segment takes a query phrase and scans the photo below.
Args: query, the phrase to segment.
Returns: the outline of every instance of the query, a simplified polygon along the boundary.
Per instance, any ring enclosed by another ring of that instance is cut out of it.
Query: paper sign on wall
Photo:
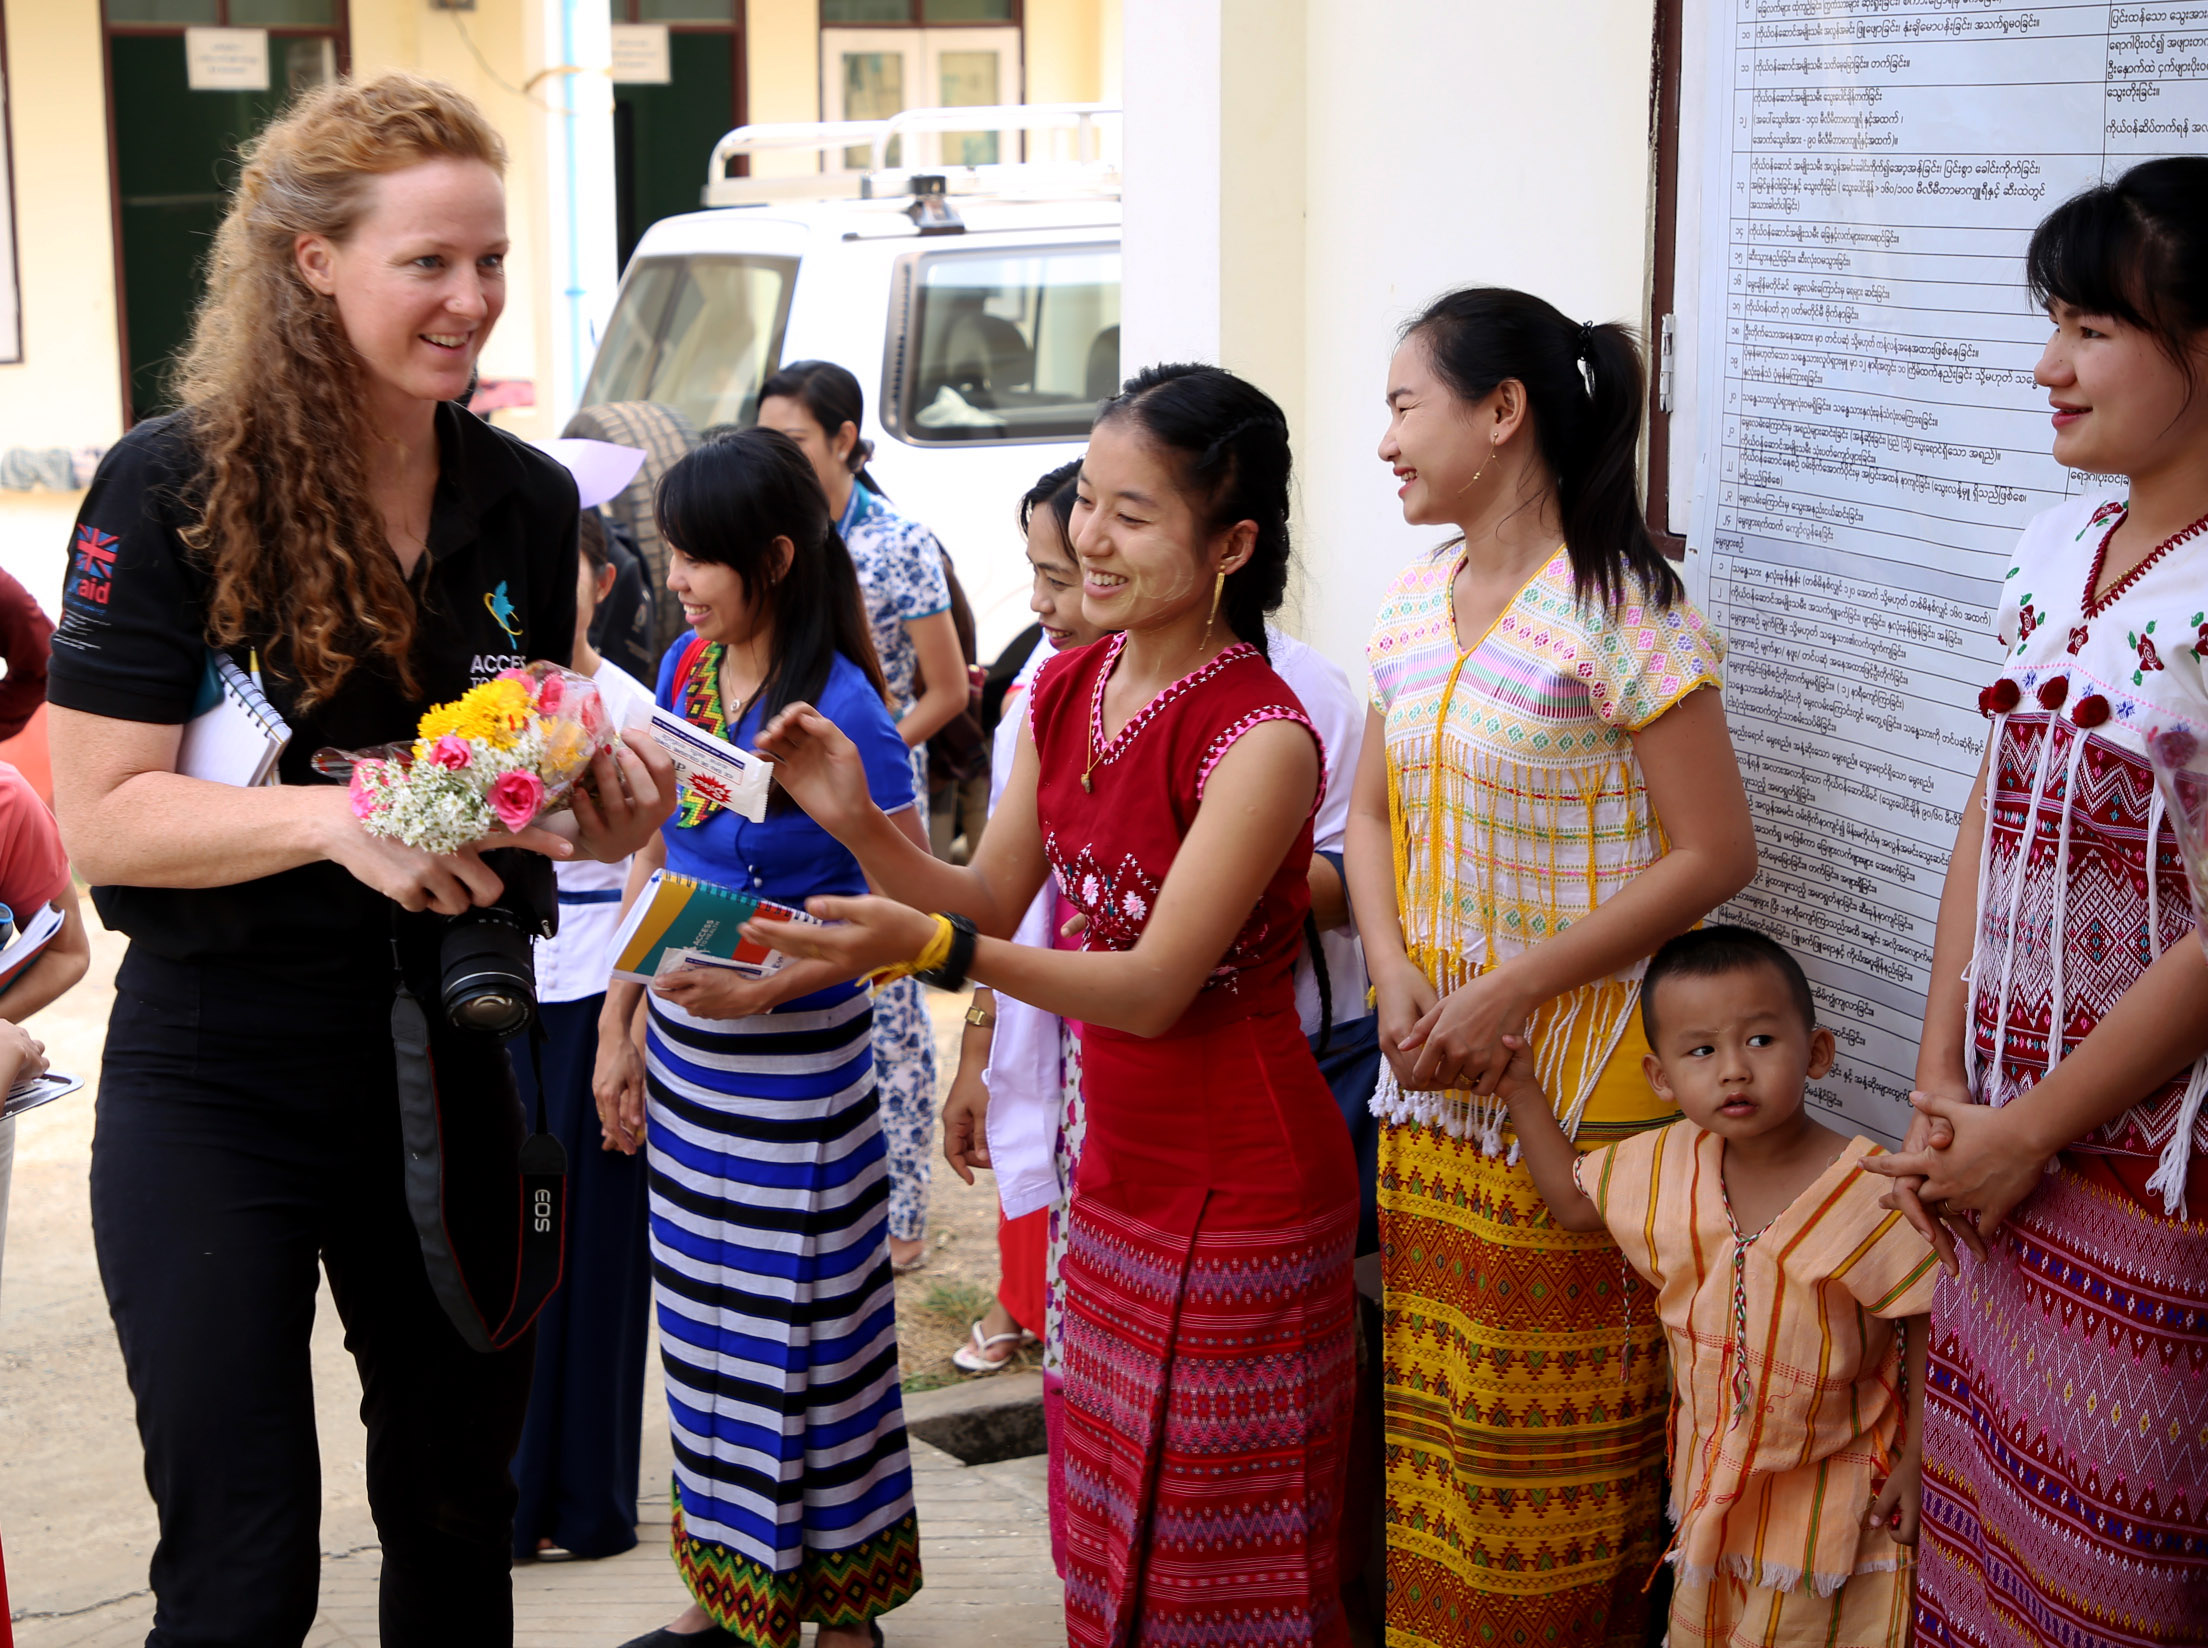
[[[271,88],[267,30],[262,29],[195,27],[185,29],[188,88],[197,91],[266,91]]]
[[[617,24],[612,26],[611,80],[617,84],[667,84],[671,81],[669,29],[665,24]]]

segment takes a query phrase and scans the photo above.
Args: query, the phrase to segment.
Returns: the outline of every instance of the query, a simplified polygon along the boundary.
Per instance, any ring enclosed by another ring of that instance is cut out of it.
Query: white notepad
[[[248,674],[225,654],[212,649],[193,717],[185,724],[176,771],[187,776],[244,787],[271,783],[279,759],[291,736],[291,729]]]

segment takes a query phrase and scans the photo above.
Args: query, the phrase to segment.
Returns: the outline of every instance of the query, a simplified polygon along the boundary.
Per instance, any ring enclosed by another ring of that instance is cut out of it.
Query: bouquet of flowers
[[[2208,946],[2208,748],[2190,731],[2179,725],[2156,730],[2147,741],[2149,758],[2171,827],[2181,849],[2199,932],[2204,946]]]
[[[613,749],[619,736],[592,681],[542,660],[475,686],[458,700],[435,706],[421,717],[414,740],[364,751],[322,750],[313,765],[328,777],[349,777],[351,808],[369,833],[432,853],[449,854],[499,832],[514,833],[569,805],[572,789],[599,753]]]

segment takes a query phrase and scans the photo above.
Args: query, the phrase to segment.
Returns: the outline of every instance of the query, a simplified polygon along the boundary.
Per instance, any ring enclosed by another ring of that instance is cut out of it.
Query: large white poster
[[[2048,328],[2023,289],[2023,256],[2032,227],[2065,197],[2150,155],[2208,149],[2208,5],[2003,4],[1995,0],[1711,0],[1702,162],[1700,428],[1703,474],[1689,586],[1730,640],[1726,698],[1758,828],[1763,871],[1731,912],[1794,948],[1840,1041],[1840,1064],[1813,1096],[1857,1126],[1890,1139],[1904,1126],[1946,854],[1986,733],[1974,703],[1998,659],[1990,625],[2015,534],[2034,513],[2093,482],[2053,463],[2045,395],[2031,379]]]

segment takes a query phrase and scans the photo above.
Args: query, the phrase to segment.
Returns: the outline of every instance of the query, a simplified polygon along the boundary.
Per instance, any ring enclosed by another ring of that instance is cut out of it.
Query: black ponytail
[[[1615,609],[1631,581],[1641,584],[1658,607],[1669,607],[1684,596],[1680,580],[1648,532],[1639,493],[1637,463],[1646,381],[1633,333],[1614,323],[1575,323],[1546,301],[1516,290],[1487,287],[1458,290],[1438,299],[1403,331],[1424,344],[1435,370],[1454,395],[1469,404],[1483,399],[1507,378],[1525,385],[1538,448],[1556,483],[1576,595]]]
[[[837,652],[858,666],[886,701],[887,689],[868,623],[854,564],[835,526],[825,494],[802,449],[779,431],[753,428],[716,437],[693,449],[669,468],[658,484],[655,507],[661,535],[691,560],[729,566],[742,582],[747,596],[765,606],[774,623],[772,662],[760,689],[761,725],[792,701],[818,702]],[[789,538],[794,548],[788,567],[777,572],[771,547],[778,538]]]
[[[1290,568],[1289,497],[1291,458],[1287,420],[1277,404],[1254,385],[1216,366],[1168,364],[1149,367],[1127,380],[1119,394],[1102,405],[1095,426],[1125,417],[1180,462],[1184,489],[1196,502],[1205,530],[1216,533],[1247,519],[1257,526],[1257,541],[1249,560],[1226,579],[1219,614],[1235,636],[1269,659],[1265,620],[1284,600]]]
[[[784,365],[765,380],[759,392],[759,402],[776,397],[798,400],[831,441],[843,425],[849,422],[857,437],[846,463],[858,482],[877,496],[887,497],[867,468],[874,450],[873,442],[863,436],[864,396],[858,378],[843,366],[823,360],[803,360]]]

